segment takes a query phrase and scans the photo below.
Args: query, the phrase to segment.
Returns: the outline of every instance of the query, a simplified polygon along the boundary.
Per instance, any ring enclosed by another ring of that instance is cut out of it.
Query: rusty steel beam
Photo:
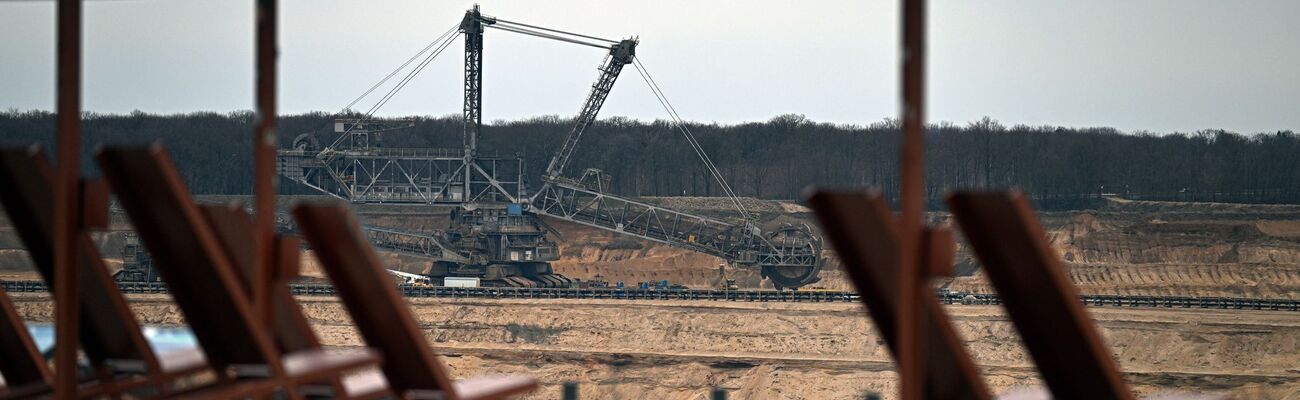
[[[1125,383],[1119,369],[1083,307],[1078,294],[1056,252],[1052,249],[1027,200],[1020,192],[962,192],[951,195],[947,201],[955,219],[1002,301],[1027,350],[1055,399],[1130,400],[1134,398]]]
[[[0,352],[4,356],[0,358],[0,372],[5,380],[5,386],[0,388],[0,396],[6,396],[19,388],[28,387],[36,389],[47,389],[50,379],[50,372],[43,357],[28,332],[26,325],[4,289],[0,286]]]
[[[223,251],[216,235],[203,218],[190,193],[161,144],[156,143],[146,148],[103,148],[96,155],[100,169],[152,258],[154,266],[165,282],[174,301],[183,313],[208,362],[215,370],[223,372],[233,365],[262,365],[268,363],[268,354],[277,354],[268,341],[262,342],[267,329],[253,320],[247,297],[242,292],[229,295],[222,288],[241,288],[229,255]]]
[[[373,249],[365,240],[355,219],[345,204],[336,203],[299,204],[292,210],[304,236],[315,252],[321,268],[331,280],[341,302],[350,315],[360,335],[368,345],[377,349],[383,359],[383,370],[389,397],[404,398],[443,398],[454,399],[471,398],[492,399],[505,398],[530,392],[538,388],[536,380],[527,377],[503,375],[468,378],[454,383],[447,369],[425,339],[428,330],[420,327]],[[369,397],[365,394],[358,394],[358,398]]]
[[[252,280],[256,271],[252,266],[252,243],[250,239],[253,228],[251,219],[244,209],[234,205],[200,205],[199,209],[215,234],[219,244],[226,253],[237,270],[244,293],[252,292]],[[272,318],[269,326],[277,343],[283,353],[320,348],[320,344],[302,313],[298,311],[299,305],[289,289],[289,278],[277,276],[271,287]],[[284,274],[297,270],[299,241],[292,237],[279,236],[276,241],[276,272]]]
[[[82,7],[81,0],[60,0],[57,5],[57,55],[56,142],[57,168],[54,189],[54,264],[56,345],[54,382],[56,399],[76,399],[79,308],[78,270],[76,241],[79,230],[79,157],[80,141],[79,118],[81,110],[81,31]]]
[[[918,338],[925,336],[918,310],[925,285],[921,277],[924,215],[924,144],[925,100],[924,96],[925,66],[925,0],[903,0],[901,6],[901,101],[902,140],[900,169],[901,221],[899,229],[900,245],[898,284],[899,290],[897,335],[899,339],[897,356],[900,379],[900,398],[904,400],[920,400],[924,394],[923,376],[925,355]]]
[[[899,354],[899,339],[897,326],[902,318],[896,311],[903,293],[895,284],[898,279],[899,245],[898,224],[880,194],[861,191],[834,192],[821,190],[809,197],[808,202],[815,213],[827,238],[842,261],[844,270],[866,308],[868,314],[896,360]],[[923,394],[927,399],[972,400],[990,399],[989,391],[937,298],[932,295],[918,301],[916,318],[925,328],[916,340],[928,349],[924,354],[926,368],[921,371],[926,389]],[[945,234],[930,234],[935,244],[927,247],[927,258],[939,264],[940,260],[950,260],[951,248],[944,244]]]
[[[254,142],[254,204],[255,208],[253,242],[256,275],[253,281],[252,296],[254,312],[266,326],[272,326],[272,283],[276,276],[274,260],[275,256],[275,160],[278,143],[276,132],[276,102],[277,0],[258,0],[256,11],[256,106],[257,124]]]
[[[112,360],[143,360],[150,371],[159,370],[157,359],[150,350],[138,324],[87,231],[101,225],[84,222],[83,229],[78,236],[79,290],[79,316],[80,347],[92,366],[104,367]],[[0,191],[0,201],[8,215],[10,223],[20,238],[43,281],[51,284],[59,274],[54,269],[53,253],[53,184],[56,172],[44,153],[38,147],[25,150],[0,149],[0,184],[9,190]],[[107,185],[82,180],[83,220],[99,212],[87,210],[101,207],[107,213]]]

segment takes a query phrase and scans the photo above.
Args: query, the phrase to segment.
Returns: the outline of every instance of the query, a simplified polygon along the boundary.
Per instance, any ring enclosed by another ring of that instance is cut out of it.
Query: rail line
[[[438,287],[399,285],[401,293],[408,297],[521,299],[603,299],[626,300],[689,300],[767,302],[856,302],[859,298],[856,293],[837,291],[718,290],[708,289],[660,289],[576,288]],[[1215,297],[1084,295],[1079,298],[1086,306],[1138,308],[1167,308],[1248,310],[1300,311],[1300,300]],[[1000,305],[1000,299],[993,294],[952,292],[936,292],[940,303],[955,305]],[[117,283],[123,293],[139,294],[168,293],[164,283]],[[47,292],[47,287],[43,281],[3,281],[4,290],[11,292]],[[314,285],[291,285],[294,295],[310,295],[331,296],[335,294],[333,286],[318,284]]]

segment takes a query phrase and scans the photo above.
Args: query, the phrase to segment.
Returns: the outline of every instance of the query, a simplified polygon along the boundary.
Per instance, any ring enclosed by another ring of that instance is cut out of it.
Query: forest
[[[1291,131],[1241,133],[1211,129],[1194,132],[1124,132],[1110,128],[1006,125],[988,117],[965,123],[938,123],[927,127],[927,191],[931,206],[940,207],[943,193],[960,188],[1020,188],[1044,208],[1083,207],[1104,194],[1136,199],[1267,203],[1300,203],[1300,136]],[[892,198],[897,191],[899,124],[890,119],[862,126],[819,123],[796,114],[784,114],[762,122],[733,124],[687,123],[689,130],[738,195],[770,199],[798,199],[807,187],[873,187]],[[144,144],[160,139],[168,148],[191,189],[198,194],[242,194],[251,193],[251,134],[256,116],[250,111],[159,115],[137,112],[123,115],[83,114],[83,156],[88,158],[99,144]],[[599,168],[613,177],[613,191],[630,196],[717,196],[723,193],[679,130],[669,122],[612,117],[600,120],[586,131],[567,171],[579,174],[587,168]],[[479,148],[487,154],[520,155],[526,159],[526,171],[538,178],[572,126],[572,120],[553,115],[513,121],[494,121],[484,126]],[[377,145],[396,148],[425,147],[460,148],[463,125],[458,115],[409,117],[410,128],[385,132]],[[0,112],[0,146],[54,145],[54,114],[46,111],[10,111]],[[334,141],[333,114],[311,113],[278,117],[280,145],[287,148],[298,135],[307,134],[326,144]],[[311,193],[305,188],[283,182],[283,193]],[[95,176],[94,163],[83,163],[86,173]]]

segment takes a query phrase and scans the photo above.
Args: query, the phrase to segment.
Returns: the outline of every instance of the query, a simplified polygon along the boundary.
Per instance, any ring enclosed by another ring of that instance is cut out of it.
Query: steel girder
[[[296,150],[280,150],[279,155],[278,172],[284,177],[335,197],[355,203],[456,204],[478,201],[517,202],[517,195],[522,187],[522,160],[510,158],[478,158],[468,165],[459,151],[447,149],[410,149],[368,148],[336,151],[325,154]]]
[[[766,266],[818,266],[818,250],[807,242],[792,238],[772,242],[759,235],[759,230],[746,224],[738,224],[661,207],[592,190],[563,179],[555,179],[548,182],[530,205],[531,212],[712,255],[737,263]]]
[[[425,235],[367,226],[362,229],[364,235],[369,242],[376,247],[404,254],[450,262],[463,263],[468,263],[470,259],[449,249],[442,239],[433,235]]]

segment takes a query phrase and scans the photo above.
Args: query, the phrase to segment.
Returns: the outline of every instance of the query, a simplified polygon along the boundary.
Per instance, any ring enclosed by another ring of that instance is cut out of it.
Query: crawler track
[[[593,288],[495,288],[491,287],[469,288],[431,287],[401,285],[402,294],[410,297],[471,298],[570,299],[665,300],[695,300],[763,302],[858,302],[858,294],[851,292],[823,291],[725,290],[694,289],[674,290]],[[1080,298],[1087,306],[1143,308],[1179,308],[1300,311],[1300,300],[1208,297],[1086,295]],[[936,294],[942,304],[982,305],[999,304],[1000,300],[992,294],[940,292]],[[119,288],[125,293],[167,293],[167,287],[161,283],[119,283]],[[11,292],[44,292],[48,289],[42,281],[4,281],[4,290]],[[295,295],[334,295],[334,288],[329,285],[291,285]]]

